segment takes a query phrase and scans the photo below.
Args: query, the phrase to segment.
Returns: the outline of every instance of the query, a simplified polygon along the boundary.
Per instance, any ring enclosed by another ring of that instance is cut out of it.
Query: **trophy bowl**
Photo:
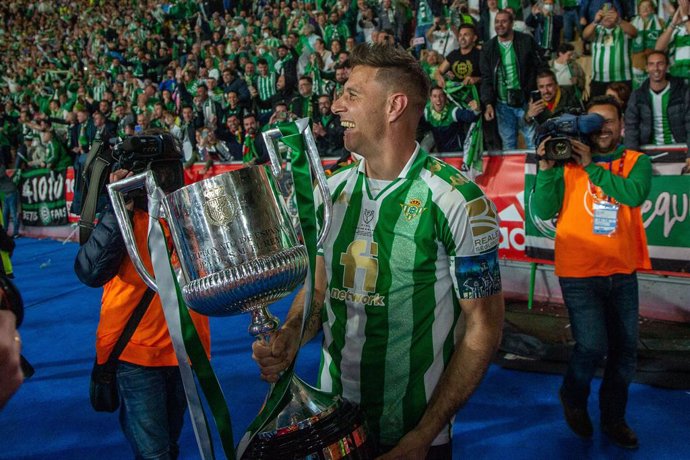
[[[227,316],[260,309],[286,296],[302,283],[307,273],[308,261],[306,249],[298,242],[292,225],[276,195],[274,184],[264,167],[254,166],[218,175],[184,187],[168,195],[166,200],[170,216],[170,226],[186,281],[182,288],[183,297],[190,308],[206,316]]]

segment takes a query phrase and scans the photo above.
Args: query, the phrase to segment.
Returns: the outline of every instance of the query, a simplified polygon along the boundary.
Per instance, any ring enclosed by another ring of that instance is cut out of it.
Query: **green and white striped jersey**
[[[595,37],[592,43],[592,81],[605,82],[627,81],[632,79],[631,39],[624,33],[619,25],[610,30],[601,25],[597,25],[595,31]]]
[[[359,403],[365,411],[368,423],[382,445],[393,445],[418,423],[438,382],[454,351],[456,340],[456,325],[460,312],[458,300],[485,297],[501,291],[497,257],[499,234],[495,207],[477,186],[456,169],[430,156],[418,147],[399,177],[374,194],[365,175],[365,159],[339,171],[328,179],[333,203],[332,227],[320,252],[324,258],[328,283],[322,318],[324,336],[318,382],[319,388]],[[450,426],[435,439],[434,444],[449,442]]]
[[[670,82],[660,93],[656,93],[650,89],[649,91],[651,102],[654,138],[652,142],[656,145],[662,145],[675,143],[670,127],[667,113],[670,96]]]
[[[498,71],[497,94],[498,101],[507,102],[507,89],[517,89],[520,87],[517,58],[512,41],[504,42],[498,40],[501,62],[501,66]]]
[[[641,16],[636,16],[631,20],[631,24],[638,30],[638,34],[633,40],[632,52],[635,53],[654,49],[657,40],[663,30],[661,20],[655,15],[650,15],[646,21]]]
[[[690,82],[690,34],[685,26],[684,26],[674,28],[669,48],[669,54],[672,64],[669,73],[674,76],[684,78]]]

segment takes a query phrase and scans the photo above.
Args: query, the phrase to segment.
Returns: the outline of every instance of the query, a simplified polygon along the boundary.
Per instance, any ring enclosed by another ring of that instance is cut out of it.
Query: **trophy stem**
[[[248,328],[249,333],[254,337],[258,339],[262,339],[269,341],[271,334],[276,331],[280,322],[278,318],[272,314],[271,314],[266,305],[258,308],[251,310],[251,322]]]

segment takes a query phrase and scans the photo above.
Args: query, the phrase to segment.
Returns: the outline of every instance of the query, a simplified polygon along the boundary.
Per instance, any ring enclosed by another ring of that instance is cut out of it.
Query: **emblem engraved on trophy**
[[[139,274],[152,289],[156,289],[155,279],[145,268],[137,251],[125,206],[124,193],[145,187],[150,203],[160,203],[160,209],[149,209],[152,217],[163,217],[169,226],[182,273],[181,290],[187,306],[199,313],[210,316],[226,316],[249,312],[252,317],[248,332],[258,338],[269,340],[271,333],[277,329],[279,322],[267,309],[268,305],[288,295],[305,281],[309,262],[306,248],[300,243],[275,181],[283,174],[279,152],[286,147],[280,143],[282,133],[276,128],[263,133],[271,160],[270,174],[264,166],[252,166],[214,176],[186,186],[167,195],[159,188],[151,170],[112,184],[108,188],[128,252]],[[308,385],[294,375],[290,375],[287,402],[264,426],[244,450],[242,458],[331,458],[328,453],[332,449],[351,452],[349,458],[369,458],[371,446],[359,406],[338,397],[332,397]],[[306,152],[324,204],[324,219],[318,244],[322,243],[330,227],[331,209],[330,195],[313,136],[306,118],[295,121],[306,147]]]

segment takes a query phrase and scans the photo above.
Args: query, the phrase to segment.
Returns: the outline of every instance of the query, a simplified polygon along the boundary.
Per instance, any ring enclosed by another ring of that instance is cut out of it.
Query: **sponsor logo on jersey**
[[[417,198],[412,198],[406,203],[399,203],[402,208],[404,216],[407,222],[411,221],[423,213],[427,208],[422,207],[422,201]]]
[[[372,294],[366,294],[356,293],[348,290],[344,290],[336,288],[331,288],[330,293],[331,299],[351,302],[360,303],[366,306],[385,306],[385,296],[376,293]]]
[[[473,241],[474,248],[476,253],[482,253],[497,246],[499,242],[499,231],[496,211],[492,202],[483,196],[466,204],[466,208],[469,220]]]

